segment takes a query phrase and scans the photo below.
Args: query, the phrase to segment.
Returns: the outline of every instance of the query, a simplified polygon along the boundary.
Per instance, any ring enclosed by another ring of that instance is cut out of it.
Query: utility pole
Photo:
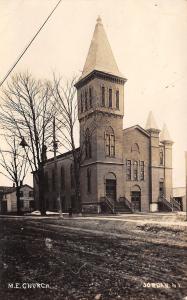
[[[57,159],[56,154],[58,146],[56,138],[56,122],[55,117],[54,115],[53,122],[53,142],[54,158],[54,162],[55,178],[56,184],[55,199],[57,200],[59,209],[59,217],[61,218],[63,217],[62,210],[61,200],[60,193],[59,182],[58,178],[58,174]]]

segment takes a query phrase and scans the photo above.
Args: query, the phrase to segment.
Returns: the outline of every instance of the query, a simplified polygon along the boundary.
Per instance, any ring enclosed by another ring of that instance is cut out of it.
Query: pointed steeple
[[[157,125],[154,117],[152,111],[150,111],[148,116],[145,128],[147,130],[159,130],[158,126]]]
[[[123,77],[121,73],[120,73],[113,54],[106,34],[100,17],[98,17],[94,32],[90,46],[85,64],[83,70],[82,74],[81,79],[85,77],[94,70],[95,70],[107,73],[121,77]]]
[[[163,128],[160,135],[160,142],[164,143],[165,142],[173,143],[171,138],[166,124],[165,125],[164,123]]]

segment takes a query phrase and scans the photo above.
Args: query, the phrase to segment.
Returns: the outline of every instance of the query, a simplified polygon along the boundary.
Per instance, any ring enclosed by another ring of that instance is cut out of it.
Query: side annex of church
[[[152,113],[150,111],[145,129],[137,125],[123,129],[124,105],[124,87],[126,80],[119,70],[114,57],[102,23],[101,18],[98,18],[89,50],[82,74],[75,86],[77,90],[78,112],[78,117],[80,125],[80,148],[76,149],[79,151],[84,142],[85,130],[87,138],[85,145],[85,152],[84,159],[81,165],[80,174],[80,192],[82,211],[99,213],[106,212],[129,212],[139,211],[143,212],[168,211],[171,205],[172,197],[172,143],[166,124],[161,132],[157,126]],[[57,156],[57,160],[56,164],[58,172],[57,182],[55,182],[55,166],[53,158],[47,160],[45,164],[45,176],[47,179],[45,196],[46,210],[54,210],[58,209],[58,205],[56,197],[56,192],[57,186],[60,190],[60,197],[63,211],[68,211],[69,209],[76,210],[76,202],[73,178],[72,154],[71,151]],[[93,124],[97,124],[96,125],[93,131]],[[86,123],[87,128],[85,128],[85,119]]]

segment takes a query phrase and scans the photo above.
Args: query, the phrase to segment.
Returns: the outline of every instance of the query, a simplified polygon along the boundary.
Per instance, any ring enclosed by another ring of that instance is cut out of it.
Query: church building
[[[107,37],[100,16],[97,21],[92,39],[82,74],[75,86],[77,90],[78,112],[78,117],[80,125],[80,148],[76,149],[79,151],[84,142],[85,130],[85,119],[87,125],[86,132],[88,137],[85,144],[85,157],[81,165],[80,174],[80,194],[82,211],[87,212],[143,212],[168,211],[173,210],[174,204],[172,194],[172,141],[165,124],[161,132],[156,123],[152,112],[149,113],[147,123],[145,128],[135,125],[129,128],[123,129],[123,120],[125,112],[124,105],[124,87],[127,80],[120,72],[116,62]],[[48,159],[45,164],[45,173],[47,180],[45,199],[47,211],[57,209],[58,205],[56,198],[55,198],[57,186],[60,190],[60,197],[63,211],[76,208],[74,187],[72,177],[72,152],[68,152],[57,156],[58,184],[54,179],[54,158]],[[93,124],[96,124],[95,128],[91,130]]]

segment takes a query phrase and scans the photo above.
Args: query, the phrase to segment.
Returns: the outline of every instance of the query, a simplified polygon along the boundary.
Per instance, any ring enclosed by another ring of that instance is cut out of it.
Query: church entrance
[[[116,178],[114,174],[112,173],[108,173],[106,177],[106,182],[105,180],[106,188],[106,197],[110,200],[115,201],[116,199]]]
[[[134,186],[133,190],[131,192],[131,201],[133,209],[136,212],[140,212],[141,210],[141,191],[139,187],[140,186]]]
[[[106,197],[114,201],[116,200],[116,180],[114,179],[106,179]]]

